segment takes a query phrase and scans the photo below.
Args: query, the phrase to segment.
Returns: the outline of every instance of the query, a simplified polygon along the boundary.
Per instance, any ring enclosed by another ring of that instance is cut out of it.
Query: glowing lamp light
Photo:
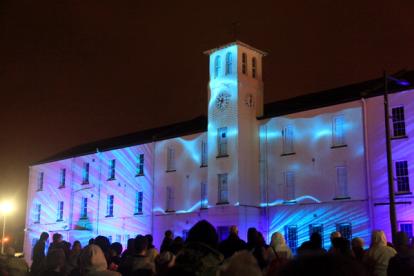
[[[14,211],[14,206],[12,202],[9,201],[5,201],[0,204],[0,210],[1,214],[5,215],[9,214]]]
[[[5,243],[9,241],[9,237],[4,237],[3,242]]]

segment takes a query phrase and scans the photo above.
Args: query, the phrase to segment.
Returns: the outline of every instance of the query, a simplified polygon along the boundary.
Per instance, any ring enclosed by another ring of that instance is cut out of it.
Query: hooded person
[[[102,250],[99,246],[93,244],[84,248],[81,253],[79,258],[80,264],[80,270],[82,275],[93,276],[120,276],[121,274],[117,272],[108,270],[107,267],[107,262]]]
[[[373,230],[371,237],[371,245],[364,257],[364,262],[366,263],[371,274],[377,276],[387,276],[387,269],[389,261],[393,256],[397,253],[396,250],[391,247],[387,246],[387,240],[385,234],[382,230]]]
[[[273,249],[277,256],[277,257],[287,259],[292,259],[293,257],[292,251],[291,250],[286,244],[286,242],[284,236],[279,232],[275,232],[272,236],[270,245]]]

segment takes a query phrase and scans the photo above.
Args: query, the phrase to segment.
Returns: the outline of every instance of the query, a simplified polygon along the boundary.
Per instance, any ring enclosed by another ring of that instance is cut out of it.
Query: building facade
[[[264,105],[263,97],[262,60],[266,53],[238,41],[206,52],[209,57],[208,116],[160,128],[143,131],[79,146],[30,166],[25,243],[24,248],[26,259],[30,259],[31,251],[41,232],[60,233],[69,241],[79,240],[85,245],[90,237],[103,235],[126,246],[127,240],[138,234],[152,234],[156,245],[160,244],[164,231],[170,229],[177,235],[185,237],[191,226],[201,219],[206,219],[216,226],[221,239],[227,236],[230,225],[238,225],[241,237],[246,237],[248,227],[256,227],[268,238],[277,230],[285,235],[289,245],[294,249],[316,231],[322,234],[325,246],[329,246],[329,233],[339,231],[346,237],[361,237],[368,241],[371,229],[383,229],[390,236],[383,104],[379,79]],[[410,185],[410,165],[414,163],[409,137],[414,131],[414,108],[413,103],[414,91],[394,86],[390,95],[393,156],[398,220],[400,229],[412,236],[414,215]],[[410,71],[406,76],[414,79]]]

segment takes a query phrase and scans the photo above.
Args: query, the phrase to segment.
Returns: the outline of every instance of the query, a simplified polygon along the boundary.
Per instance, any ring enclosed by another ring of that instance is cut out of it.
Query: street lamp
[[[399,79],[389,75],[384,71],[384,105],[385,123],[386,145],[387,168],[388,172],[388,179],[389,201],[389,211],[391,227],[392,241],[395,242],[396,234],[398,230],[397,227],[395,200],[394,182],[392,154],[391,143],[390,124],[389,120],[390,120],[389,108],[388,99],[388,81],[392,81],[396,83],[401,86],[407,86],[411,84],[408,81]]]
[[[1,254],[4,254],[5,233],[6,223],[6,215],[10,214],[14,209],[14,205],[9,201],[5,201],[0,204],[0,211],[3,216],[3,227],[2,231],[1,250]]]

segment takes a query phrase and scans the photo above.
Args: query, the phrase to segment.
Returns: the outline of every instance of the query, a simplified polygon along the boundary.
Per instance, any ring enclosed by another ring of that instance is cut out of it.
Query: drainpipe
[[[374,227],[374,218],[372,192],[370,169],[369,165],[370,165],[369,157],[368,138],[368,131],[367,126],[368,128],[367,119],[367,109],[366,100],[363,98],[361,98],[363,114],[364,143],[364,147],[365,169],[365,178],[367,193],[368,201],[369,223],[371,231]]]
[[[101,194],[102,178],[102,153],[100,152],[98,148],[96,149],[97,153],[96,152],[97,156],[99,169],[98,182],[98,196],[97,208],[96,227],[96,234],[94,235],[99,235],[99,229],[100,203]]]
[[[153,137],[153,143],[152,141],[153,146],[152,163],[153,163],[152,174],[152,178],[151,189],[152,193],[151,212],[151,233],[154,237],[154,204],[155,186],[155,169],[156,159],[155,161],[156,155],[156,146],[155,137]]]

